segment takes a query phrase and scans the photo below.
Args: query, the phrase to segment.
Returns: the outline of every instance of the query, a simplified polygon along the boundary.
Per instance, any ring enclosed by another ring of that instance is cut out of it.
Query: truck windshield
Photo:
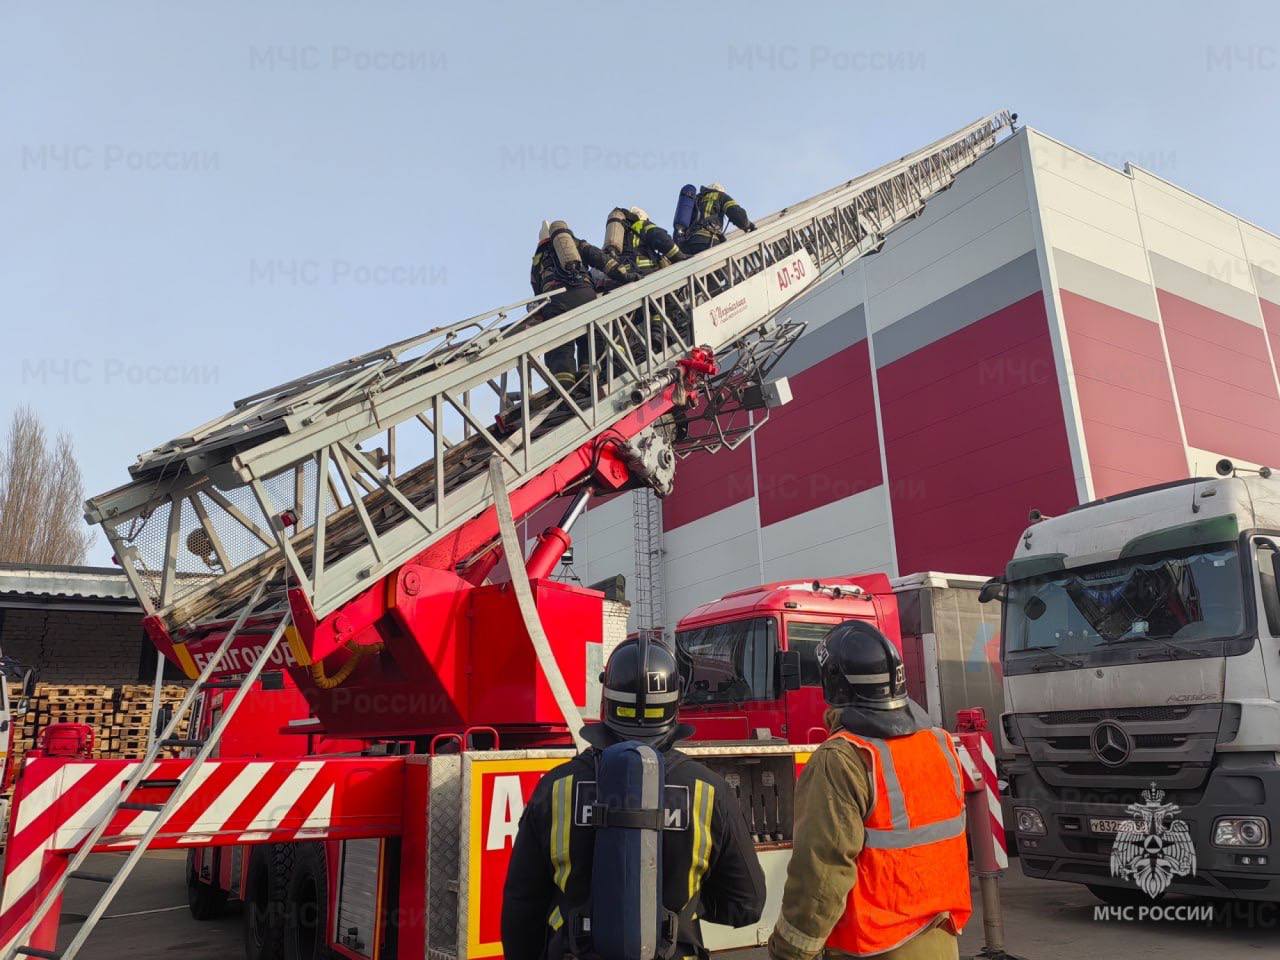
[[[1245,630],[1242,577],[1236,544],[1224,543],[1048,574],[1009,583],[1006,607],[1005,637],[1009,654],[1040,652],[1083,653],[1110,644],[1149,641],[1191,642],[1238,637]]]
[[[777,644],[777,622],[771,617],[759,617],[721,623],[677,632],[677,657],[685,683],[684,703],[693,704],[768,699],[775,697],[774,661]]]

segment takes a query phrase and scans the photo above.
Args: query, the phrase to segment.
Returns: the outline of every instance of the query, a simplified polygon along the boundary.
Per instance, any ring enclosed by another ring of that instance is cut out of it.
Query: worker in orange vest
[[[958,957],[958,936],[972,912],[967,859],[964,798],[959,761],[949,733],[937,727],[907,695],[904,666],[897,650],[883,634],[865,621],[847,621],[833,629],[816,651],[828,711],[824,720],[832,735],[813,754],[797,783],[794,808],[794,840],[780,915],[768,944],[771,960],[809,960],[825,950],[829,956],[878,957],[887,960],[953,960]]]

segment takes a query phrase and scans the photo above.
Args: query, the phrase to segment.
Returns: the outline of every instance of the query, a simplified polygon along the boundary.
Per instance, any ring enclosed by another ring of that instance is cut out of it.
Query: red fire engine
[[[602,593],[546,580],[570,542],[568,530],[591,495],[644,487],[669,492],[679,457],[739,445],[789,393],[769,373],[804,328],[784,316],[793,299],[869,251],[993,144],[1012,118],[1001,111],[873,172],[758,221],[757,229],[550,320],[537,312],[549,294],[443,327],[244,398],[230,412],[138,457],[129,484],[88,501],[87,518],[101,526],[144,609],[147,636],[193,680],[193,688],[142,759],[69,762],[44,758],[27,763],[15,791],[0,911],[4,957],[74,958],[145,850],[258,846],[272,849],[272,901],[285,905],[280,937],[290,958],[478,958],[498,955],[501,880],[524,801],[543,772],[562,761],[577,741],[603,648],[607,611]],[[359,756],[311,754],[281,760],[212,755],[265,671],[286,668],[325,736],[367,741]],[[769,827],[759,838],[771,883],[785,869],[794,771],[807,755],[802,745],[762,740],[690,748],[740,787],[744,803],[766,807]],[[60,896],[69,882],[101,883],[103,894],[65,948],[56,945]],[[198,696],[235,677],[231,695],[207,736],[176,736]],[[572,501],[561,522],[541,534],[529,555],[514,521],[562,495]],[[546,368],[546,354],[570,342],[589,353],[578,383],[561,385]],[[766,917],[758,929],[709,934],[713,947],[759,944],[773,921]],[[127,851],[115,873],[100,876],[84,868],[92,851]],[[185,759],[159,758],[171,746],[194,751]],[[501,561],[510,580],[487,582]]]

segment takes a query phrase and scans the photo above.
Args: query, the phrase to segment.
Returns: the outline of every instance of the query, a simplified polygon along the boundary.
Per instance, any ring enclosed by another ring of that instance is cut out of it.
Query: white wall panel
[[[667,617],[670,625],[699,604],[715,599],[730,591],[761,582],[757,505],[754,497],[665,533]]]
[[[766,582],[784,579],[828,576],[869,571],[883,571],[896,575],[896,562],[891,543],[891,527],[886,489],[880,486],[765,527],[761,531]]]

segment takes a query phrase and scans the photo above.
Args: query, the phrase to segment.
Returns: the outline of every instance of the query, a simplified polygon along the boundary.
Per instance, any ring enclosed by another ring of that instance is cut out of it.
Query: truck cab
[[[1001,734],[1011,758],[1005,820],[1016,827],[1024,873],[1085,884],[1105,902],[1148,901],[1125,870],[1126,836],[1143,823],[1180,824],[1177,835],[1194,848],[1194,858],[1170,856],[1158,891],[1257,900],[1280,900],[1280,845],[1274,837],[1280,817],[1280,599],[1276,561],[1280,554],[1280,482],[1268,475],[1240,476],[1225,460],[1218,477],[1180,481],[1082,505],[1059,517],[1041,518],[1034,512],[1003,577],[983,591],[1003,604],[1002,656],[1006,705]]]
[[[781,581],[738,590],[694,609],[676,625],[676,648],[686,689],[681,717],[695,728],[694,739],[725,741],[771,739],[797,743],[821,742],[827,735],[823,721],[824,705],[815,653],[818,643],[839,623],[853,618],[873,623],[901,649],[897,599],[886,574],[870,574],[817,581]]]

